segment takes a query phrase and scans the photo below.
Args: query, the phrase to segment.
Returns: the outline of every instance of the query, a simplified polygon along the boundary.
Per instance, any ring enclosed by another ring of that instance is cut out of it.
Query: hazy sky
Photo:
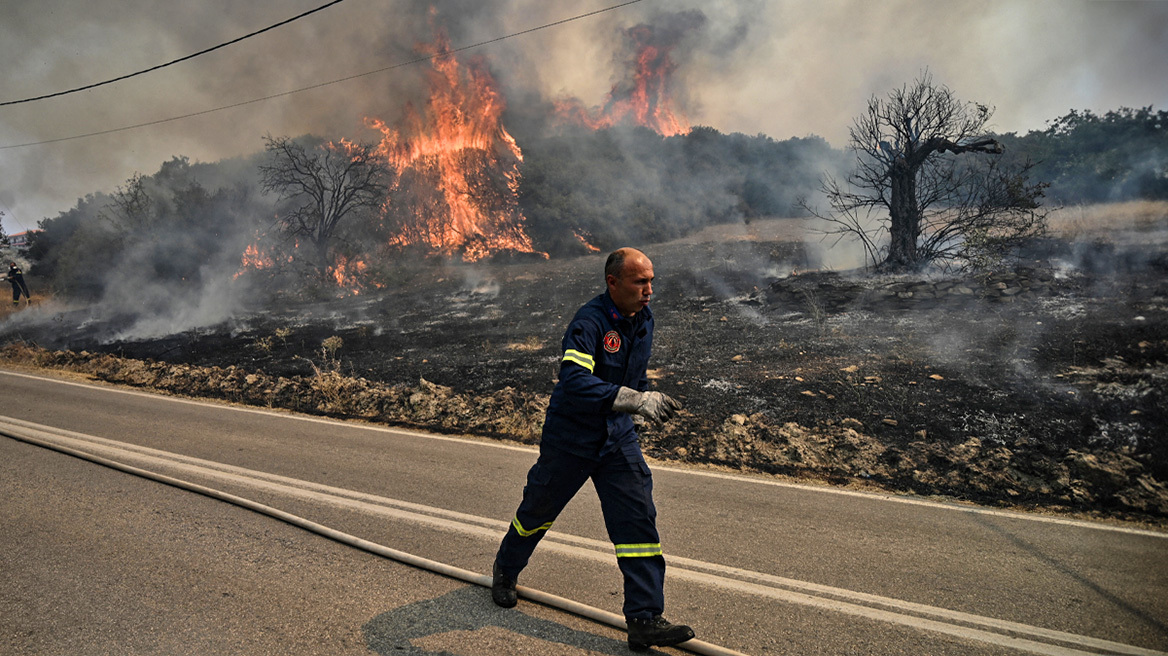
[[[676,50],[678,92],[690,123],[779,139],[816,134],[844,147],[849,124],[868,98],[914,80],[925,68],[963,99],[996,106],[995,129],[1025,133],[1075,108],[1102,112],[1124,106],[1168,108],[1168,3],[1112,0],[644,0],[631,6],[477,49],[501,82],[513,111],[536,108],[538,98],[577,97],[587,105],[599,105],[615,80],[621,30],[640,23],[663,24],[679,11],[698,11],[705,17]],[[274,99],[127,131],[33,146],[5,147],[119,128],[217,108],[387,67],[416,57],[415,45],[432,40],[432,23],[447,29],[456,48],[616,4],[618,0],[443,0],[348,0],[303,20],[173,67],[106,87],[33,103],[0,107],[0,204],[5,232],[16,233],[72,207],[86,193],[112,190],[136,172],[150,174],[175,154],[206,162],[259,151],[265,134],[296,136],[308,132],[331,138],[374,139],[363,123],[367,115],[392,121],[407,103],[424,101],[419,80],[427,64],[409,66]],[[324,4],[326,0],[271,0],[245,3],[232,0],[0,0],[0,103],[60,91],[147,68],[226,41]]]

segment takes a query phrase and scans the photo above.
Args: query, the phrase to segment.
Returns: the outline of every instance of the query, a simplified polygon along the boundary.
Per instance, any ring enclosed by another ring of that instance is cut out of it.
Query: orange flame
[[[589,253],[599,253],[600,249],[588,241],[587,233],[582,233],[578,230],[573,230],[576,237],[586,249]]]
[[[274,262],[270,256],[261,253],[258,243],[253,243],[247,246],[247,247],[242,255],[240,264],[241,270],[250,268],[253,269],[263,269],[273,266]]]
[[[365,289],[364,276],[368,267],[364,261],[358,260],[352,260],[340,254],[335,256],[334,264],[328,268],[328,273],[340,288],[353,295],[358,295]]]
[[[233,280],[250,271],[257,271],[272,268],[280,261],[293,262],[293,255],[279,255],[264,245],[266,236],[257,231],[251,244],[247,246],[242,254],[239,268],[233,276]]]
[[[652,44],[653,30],[649,26],[642,25],[628,29],[626,35],[633,43],[637,54],[633,61],[630,79],[614,85],[602,108],[586,108],[579,99],[572,98],[555,101],[556,112],[561,119],[595,129],[624,125],[647,127],[665,136],[687,134],[691,127],[687,119],[674,107],[670,91],[671,77],[677,67],[670,56],[671,45]]]
[[[366,118],[367,124],[384,135],[378,149],[398,171],[398,179],[391,193],[396,202],[409,204],[410,211],[392,245],[425,245],[445,255],[460,254],[465,261],[476,261],[501,251],[536,252],[524,228],[525,219],[518,206],[519,166],[523,160],[521,149],[500,120],[506,104],[481,59],[473,59],[463,68],[452,54],[446,35],[439,30],[435,44],[421,48],[434,56],[429,74],[430,96],[422,110],[407,105],[405,120],[395,128],[376,118]]]

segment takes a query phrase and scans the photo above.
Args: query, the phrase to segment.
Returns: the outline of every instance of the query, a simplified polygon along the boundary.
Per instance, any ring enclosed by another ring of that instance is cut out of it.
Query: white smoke
[[[848,1],[831,3],[677,0],[668,11],[700,10],[708,19],[702,43],[691,49],[678,76],[690,122],[727,132],[764,133],[779,139],[816,134],[841,147],[851,120],[867,98],[914,79],[925,66],[961,97],[995,106],[998,131],[1028,131],[1076,107],[1100,112],[1123,106],[1168,105],[1168,63],[1161,40],[1168,24],[1168,3],[1061,0]],[[564,4],[521,0],[433,3],[386,1],[341,4],[282,28],[162,71],[70,96],[0,108],[0,146],[57,139],[203,111],[387,67],[416,57],[415,44],[432,41],[430,5],[457,46],[494,38],[611,5],[603,0]],[[128,131],[35,146],[0,149],[0,197],[9,208],[4,230],[17,233],[66,208],[88,193],[111,190],[137,171],[150,171],[174,155],[185,155],[198,163],[259,151],[263,133],[365,138],[363,118],[374,115],[392,122],[408,100],[416,102],[423,66],[413,66],[209,114]],[[181,4],[114,0],[46,0],[6,4],[0,31],[0,61],[5,62],[5,83],[0,100],[15,100],[92,83],[181,57],[320,5],[317,0],[270,3],[205,2]],[[652,19],[661,6],[642,3],[477,49],[522,102],[520,81],[546,98],[569,95],[591,104],[600,104],[617,74],[613,57],[622,29]]]

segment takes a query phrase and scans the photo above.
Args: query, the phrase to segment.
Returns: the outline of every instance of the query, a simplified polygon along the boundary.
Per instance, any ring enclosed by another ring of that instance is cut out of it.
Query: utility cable
[[[345,0],[334,0],[326,4],[275,24],[232,40],[153,67],[100,82],[95,83],[67,90],[19,100],[0,102],[0,107],[31,102],[70,94],[110,84],[158,70],[217,50],[290,23],[315,13],[344,1]]]
[[[19,425],[31,423],[5,417],[0,426],[0,434],[17,441],[74,457],[119,471],[192,492],[262,514],[346,545],[395,561],[469,583],[489,588],[492,584],[492,577],[381,545],[252,500],[215,489],[123,463],[53,442],[53,433]],[[526,586],[517,586],[517,593],[523,598],[622,630],[628,629],[622,616]],[[705,656],[746,656],[740,653],[708,642],[692,639],[673,647]]]
[[[24,231],[28,231],[30,229],[17,219],[9,206],[0,201],[0,208],[4,209],[0,213],[0,217],[6,216],[19,225]],[[0,234],[5,234],[3,231],[2,224],[0,224]]]
[[[579,20],[639,3],[644,0],[631,0],[619,4],[556,21],[503,36],[413,59],[374,70],[271,95],[204,110],[187,114],[126,126],[66,137],[0,146],[2,150],[55,143],[126,131],[195,117],[291,95],[332,85],[432,60],[499,42]]]

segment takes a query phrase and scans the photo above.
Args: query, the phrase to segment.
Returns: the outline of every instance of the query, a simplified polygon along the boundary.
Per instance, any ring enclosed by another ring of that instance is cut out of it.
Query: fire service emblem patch
[[[618,332],[614,330],[611,330],[604,335],[603,344],[605,350],[610,353],[615,353],[619,351],[621,346],[621,338]]]

